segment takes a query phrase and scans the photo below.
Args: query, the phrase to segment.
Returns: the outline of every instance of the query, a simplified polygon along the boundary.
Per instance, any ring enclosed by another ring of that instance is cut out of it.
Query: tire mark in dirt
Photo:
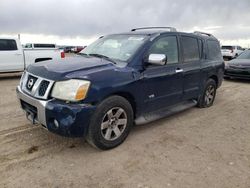
[[[0,136],[5,135],[13,134],[19,132],[25,131],[37,128],[39,127],[31,127],[27,125],[23,125],[23,126],[16,127],[5,130],[0,131]]]
[[[40,158],[47,155],[54,154],[66,149],[76,149],[84,144],[82,139],[73,139],[61,137],[53,134],[45,130],[40,126],[35,127],[31,127],[26,125],[15,128],[6,130],[0,132],[0,167],[6,168],[8,167],[35,159]]]

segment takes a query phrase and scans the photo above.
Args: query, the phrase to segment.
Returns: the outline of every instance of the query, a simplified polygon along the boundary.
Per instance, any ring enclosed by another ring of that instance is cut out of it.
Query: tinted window
[[[29,43],[25,45],[25,48],[32,48],[32,44]]]
[[[232,50],[233,48],[233,46],[222,46],[221,49],[223,49]]]
[[[200,59],[198,43],[197,39],[190,37],[182,37],[183,54],[184,62],[195,61]]]
[[[219,42],[215,41],[212,41],[208,40],[207,42],[208,50],[208,54],[207,58],[211,60],[222,60],[222,56],[221,54]]]
[[[178,62],[178,51],[177,38],[174,36],[166,36],[161,38],[155,42],[153,44],[149,50],[149,54],[165,54],[167,57],[167,64],[179,63]]]
[[[56,47],[55,44],[34,44],[34,47],[37,48],[55,48]]]
[[[17,46],[15,40],[7,39],[0,39],[0,51],[6,51],[17,50]]]

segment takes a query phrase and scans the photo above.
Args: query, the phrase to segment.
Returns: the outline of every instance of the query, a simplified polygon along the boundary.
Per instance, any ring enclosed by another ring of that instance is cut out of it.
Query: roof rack
[[[165,30],[166,29],[170,31],[171,32],[176,32],[177,31],[176,28],[172,27],[143,27],[141,28],[135,28],[131,30],[133,32],[139,30],[155,29],[164,29]]]
[[[202,32],[198,31],[193,32],[198,35],[206,35],[210,37],[213,37],[213,35],[209,33]]]

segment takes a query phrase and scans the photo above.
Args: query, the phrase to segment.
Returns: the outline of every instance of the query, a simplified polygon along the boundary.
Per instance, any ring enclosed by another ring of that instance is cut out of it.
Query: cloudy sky
[[[190,32],[196,30],[206,31],[212,33],[224,44],[239,44],[245,47],[250,47],[250,0],[190,0],[186,1],[180,0],[0,0],[0,36],[16,36],[20,32],[22,43],[31,42],[37,42],[78,45],[87,45],[96,38],[101,35],[118,32],[127,31],[134,27],[149,26],[175,26],[177,30]]]

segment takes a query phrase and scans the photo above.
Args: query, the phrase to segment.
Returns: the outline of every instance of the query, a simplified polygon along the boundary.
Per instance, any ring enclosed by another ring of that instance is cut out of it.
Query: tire
[[[91,119],[88,131],[87,138],[88,143],[100,149],[105,150],[111,149],[121,144],[127,137],[134,122],[133,111],[131,104],[124,98],[119,96],[111,96],[103,101],[98,105],[96,110]]]
[[[198,103],[197,106],[201,108],[206,108],[212,106],[216,95],[216,91],[217,87],[215,80],[211,79],[208,79],[205,86],[204,91],[203,91],[201,96],[199,100],[198,99]]]

